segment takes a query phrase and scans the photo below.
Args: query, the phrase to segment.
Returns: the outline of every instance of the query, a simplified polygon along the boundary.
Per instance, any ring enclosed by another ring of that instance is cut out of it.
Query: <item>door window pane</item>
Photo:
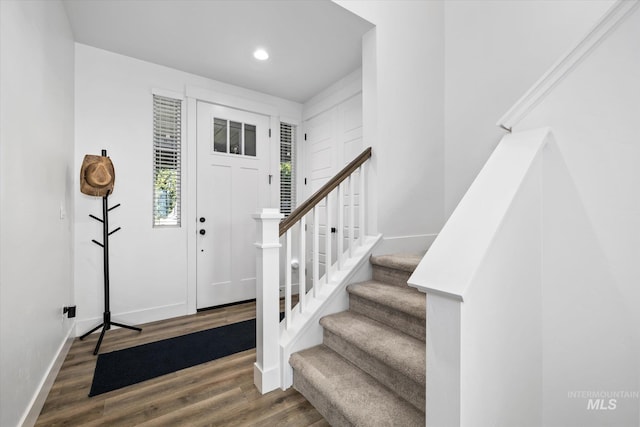
[[[230,153],[235,154],[242,154],[241,134],[242,130],[242,123],[230,121]]]
[[[214,118],[214,151],[218,152],[227,153],[227,120],[223,119]]]
[[[256,141],[257,132],[255,125],[251,125],[220,118],[214,118],[213,123],[213,146],[214,152],[221,153],[226,153],[256,157],[257,152]]]
[[[256,126],[254,125],[245,124],[244,127],[245,132],[244,135],[244,154],[247,156],[251,156],[256,157]]]

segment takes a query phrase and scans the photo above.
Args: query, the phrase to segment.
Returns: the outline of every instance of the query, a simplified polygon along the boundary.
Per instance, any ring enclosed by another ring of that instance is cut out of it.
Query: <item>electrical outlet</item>
[[[63,307],[63,314],[67,314],[67,318],[72,318],[76,317],[76,306],[69,306],[67,307]]]

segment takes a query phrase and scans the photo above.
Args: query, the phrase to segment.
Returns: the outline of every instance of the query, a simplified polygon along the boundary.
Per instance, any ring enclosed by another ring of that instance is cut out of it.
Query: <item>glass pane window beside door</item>
[[[181,211],[180,207],[181,193],[181,140],[182,118],[182,100],[161,96],[153,94],[153,180],[154,184],[153,193],[153,226],[180,226]]]
[[[216,153],[223,153],[253,157],[256,157],[257,152],[256,145],[256,126],[254,125],[233,121],[222,118],[214,118],[213,129],[213,151]]]
[[[296,205],[295,184],[295,175],[296,171],[295,156],[295,142],[296,126],[282,122],[280,125],[280,209],[281,213],[287,216],[292,212]]]

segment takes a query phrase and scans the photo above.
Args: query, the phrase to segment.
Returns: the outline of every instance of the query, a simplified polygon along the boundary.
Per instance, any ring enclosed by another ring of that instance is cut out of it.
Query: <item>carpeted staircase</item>
[[[407,280],[421,259],[419,255],[387,255],[372,257],[373,277],[371,281],[349,285],[349,310],[324,317],[319,321],[324,329],[323,344],[291,355],[290,362],[294,372],[293,384],[333,426],[425,426],[425,334],[426,300],[424,294],[407,286]]]

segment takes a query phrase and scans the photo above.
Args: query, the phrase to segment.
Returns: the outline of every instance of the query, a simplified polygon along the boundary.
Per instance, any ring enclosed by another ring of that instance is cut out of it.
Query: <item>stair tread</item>
[[[329,401],[331,406],[339,411],[354,425],[415,426],[424,425],[424,415],[409,403],[392,392],[370,376],[324,345],[320,345],[291,355],[290,363],[296,375],[301,375],[324,395]]]
[[[348,285],[347,289],[349,293],[372,301],[381,305],[384,305],[422,320],[426,319],[426,295],[423,293],[413,288],[395,286],[372,280],[370,281]]]
[[[370,264],[406,272],[413,273],[419,263],[424,256],[424,253],[400,253],[398,254],[392,254],[373,256],[370,257]]]
[[[426,365],[426,352],[425,343],[398,330],[359,314],[349,311],[345,311],[320,318],[320,324],[326,329],[390,367],[398,371],[419,384],[425,385]]]

